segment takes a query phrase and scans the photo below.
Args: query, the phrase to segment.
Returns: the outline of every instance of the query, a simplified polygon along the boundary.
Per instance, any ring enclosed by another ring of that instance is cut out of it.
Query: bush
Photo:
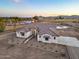
[[[5,30],[5,26],[3,22],[1,23],[0,24],[0,32],[3,32]]]

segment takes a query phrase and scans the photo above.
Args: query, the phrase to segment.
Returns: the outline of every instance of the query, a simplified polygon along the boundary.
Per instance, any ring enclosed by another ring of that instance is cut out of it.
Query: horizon
[[[60,17],[65,16],[70,16],[68,17],[73,16],[79,16],[79,15],[57,15],[53,16],[55,15],[51,16],[43,16],[40,15],[36,17],[57,17],[62,16]],[[35,17],[36,15],[32,16],[0,16],[1,17],[17,17],[26,18]]]
[[[0,3],[0,18],[1,16],[4,17],[9,17],[7,16],[14,17],[14,16],[17,17],[15,16],[20,17],[26,17],[31,16],[29,17],[38,16],[53,16],[68,15],[68,16],[75,15],[79,15],[79,6],[78,8],[79,4],[79,2],[78,4],[79,0],[1,0]]]

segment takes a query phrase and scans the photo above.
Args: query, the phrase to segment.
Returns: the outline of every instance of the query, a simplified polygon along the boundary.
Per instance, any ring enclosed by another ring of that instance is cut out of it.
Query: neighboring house
[[[36,29],[34,28],[21,28],[23,29],[16,30],[16,37],[23,38],[27,38],[34,34],[34,33]]]
[[[69,28],[69,26],[57,26],[56,29],[65,29]]]
[[[24,21],[20,22],[21,25],[30,24],[33,22],[31,21]]]

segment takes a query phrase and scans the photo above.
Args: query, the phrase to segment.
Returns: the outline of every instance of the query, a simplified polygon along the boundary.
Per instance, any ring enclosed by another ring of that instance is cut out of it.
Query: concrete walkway
[[[75,47],[67,47],[68,52],[70,57],[70,59],[79,59],[79,48]]]

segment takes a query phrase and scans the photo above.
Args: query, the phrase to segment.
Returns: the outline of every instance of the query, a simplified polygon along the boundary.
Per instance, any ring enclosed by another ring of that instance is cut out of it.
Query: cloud
[[[11,0],[16,3],[19,3],[23,0]]]

